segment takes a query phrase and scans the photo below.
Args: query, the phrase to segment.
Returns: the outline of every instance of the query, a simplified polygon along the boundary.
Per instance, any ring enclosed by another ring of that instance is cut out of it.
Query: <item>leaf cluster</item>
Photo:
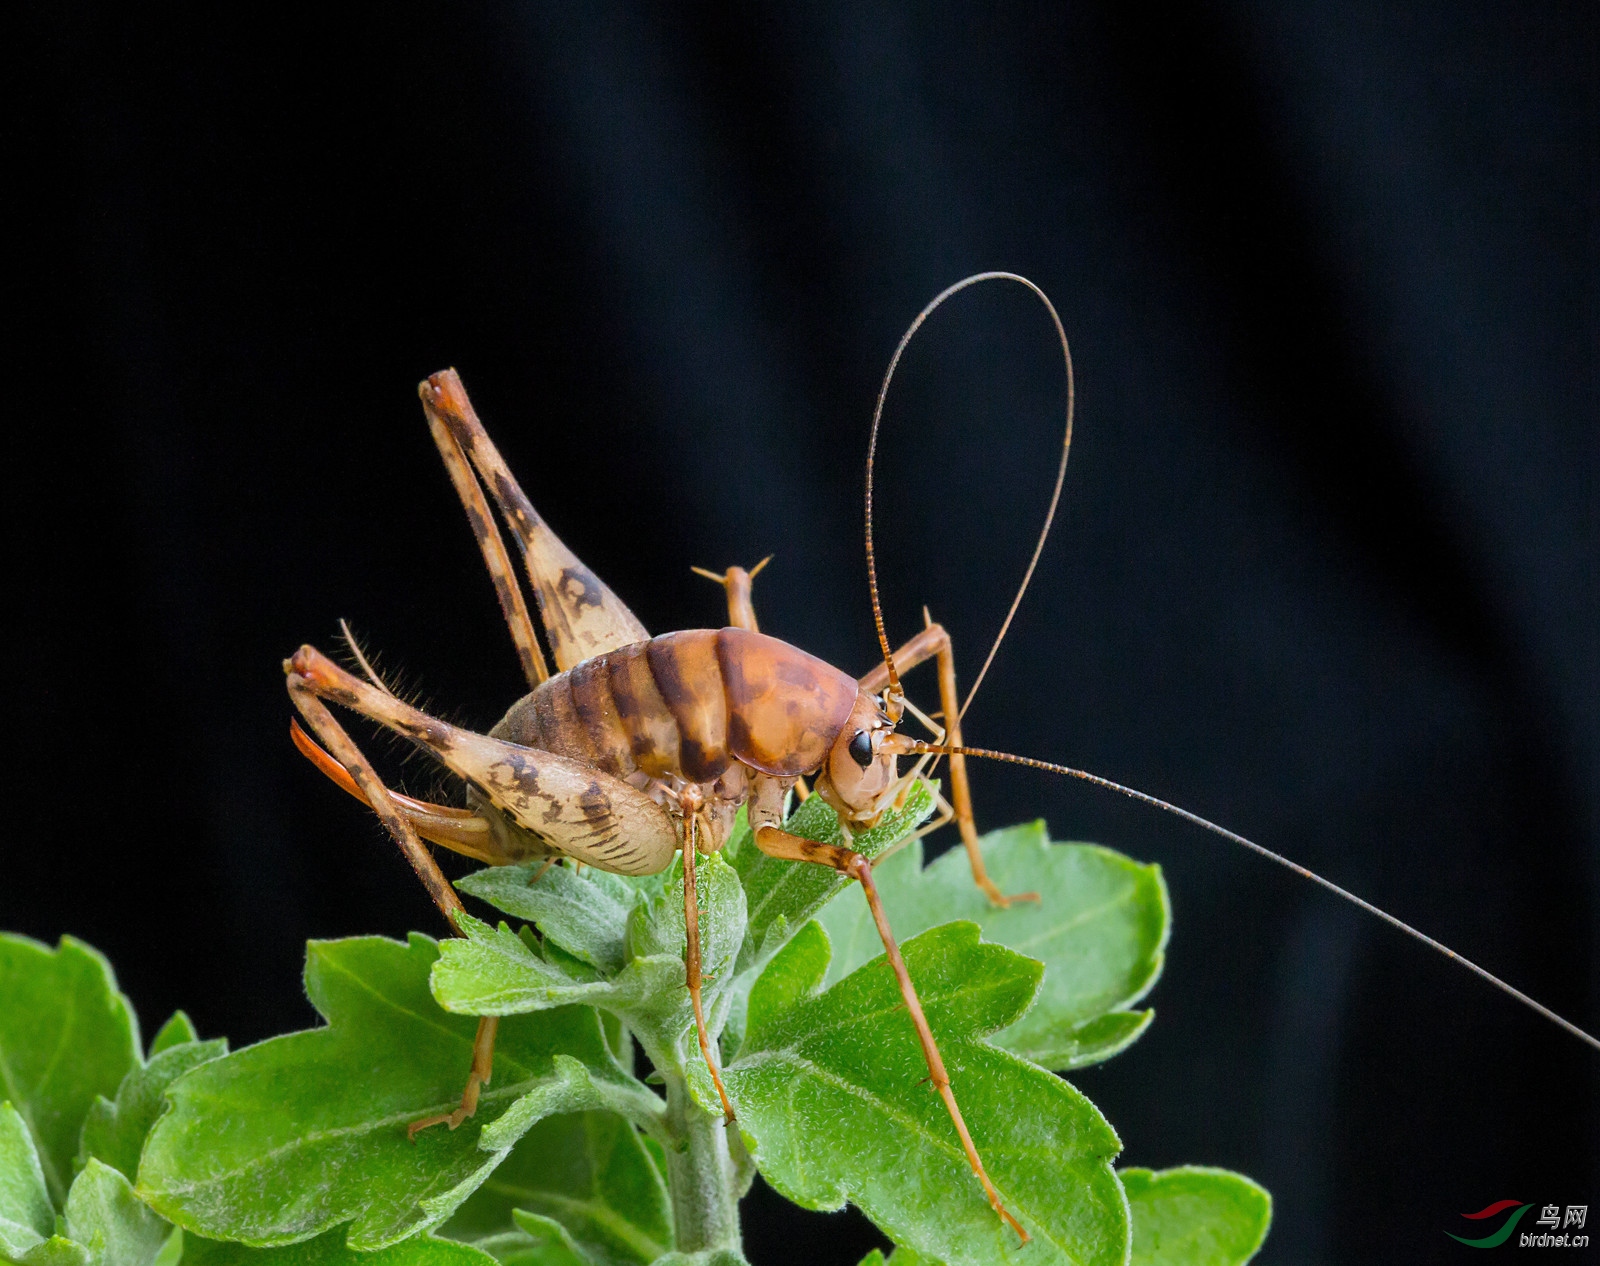
[[[763,856],[744,828],[697,867],[707,1018],[738,1121],[726,1127],[697,1044],[685,981],[681,860],[664,874],[634,879],[569,866],[486,869],[458,884],[508,920],[466,919],[461,938],[354,938],[309,944],[304,987],[326,1024],[229,1053],[223,1041],[201,1041],[181,1012],[142,1050],[134,1014],[100,955],[68,937],[57,949],[0,936],[0,1259],[32,1266],[299,1264],[603,1266],[741,1262],[737,1203],[757,1172],[789,1199],[814,1210],[857,1204],[895,1244],[893,1266],[998,1262],[1215,1264],[1246,1262],[1266,1236],[1271,1201],[1257,1185],[1224,1170],[1115,1170],[1122,1142],[1095,1106],[1059,1074],[1123,1052],[1152,1022],[1142,1002],[1161,972],[1170,912],[1160,871],[1094,845],[1050,843],[1041,823],[997,832],[982,841],[987,867],[1004,890],[1040,892],[1042,901],[995,909],[976,891],[960,849],[926,866],[913,831],[933,810],[933,789],[919,783],[903,808],[852,842],[868,856],[970,1129],[1002,1198],[1033,1238],[1023,1247],[991,1211],[936,1095],[860,890],[832,870]],[[471,1122],[407,1138],[407,1123],[455,1106],[480,1015],[500,1016],[493,1077]],[[787,829],[812,839],[841,840],[834,814],[815,796],[792,814]]]

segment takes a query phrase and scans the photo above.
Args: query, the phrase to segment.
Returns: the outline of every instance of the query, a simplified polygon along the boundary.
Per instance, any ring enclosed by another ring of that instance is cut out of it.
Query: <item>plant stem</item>
[[[734,1176],[724,1121],[720,1115],[706,1112],[693,1099],[681,1074],[671,1071],[663,1073],[666,1085],[668,1126],[677,1141],[666,1149],[669,1188],[673,1205],[676,1246],[680,1252],[694,1252],[711,1249],[742,1250]]]

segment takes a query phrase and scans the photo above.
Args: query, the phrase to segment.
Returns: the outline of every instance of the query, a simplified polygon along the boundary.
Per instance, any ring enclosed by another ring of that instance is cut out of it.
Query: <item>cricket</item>
[[[878,391],[866,456],[865,535],[868,587],[882,661],[857,677],[758,629],[751,583],[763,566],[701,572],[726,589],[728,625],[653,635],[542,520],[494,446],[453,369],[434,373],[418,387],[428,427],[475,535],[530,690],[484,735],[433,718],[393,694],[346,631],[359,676],[307,644],[284,662],[289,696],[305,727],[291,721],[293,743],[320,771],[375,812],[454,931],[464,907],[423,841],[492,865],[565,859],[628,876],[660,873],[681,855],[686,933],[685,978],[702,1055],[728,1121],[736,1119],[705,1027],[694,859],[721,850],[743,806],[757,848],[771,857],[832,867],[861,885],[928,1068],[968,1163],[998,1216],[1026,1242],[1028,1235],[1004,1204],[986,1172],[875,887],[872,861],[847,846],[852,831],[865,830],[905,797],[933,760],[949,760],[950,795],[921,834],[955,821],[978,887],[998,906],[1037,896],[1002,893],[984,870],[966,763],[968,757],[1013,763],[1088,782],[1162,810],[1283,865],[1443,954],[1595,1048],[1600,1040],[1422,932],[1280,854],[1166,801],[1083,770],[965,744],[960,722],[997,653],[1037,566],[1062,494],[1073,427],[1073,365],[1064,326],[1045,291],[1018,273],[984,272],[961,279],[928,302],[900,338]],[[906,345],[936,308],[970,286],[988,282],[1022,285],[1042,302],[1058,336],[1066,372],[1065,432],[1052,497],[1028,567],[992,647],[965,700],[958,693],[951,638],[931,617],[913,637],[892,649],[880,605],[873,545],[873,468],[885,398]],[[466,783],[466,808],[421,801],[389,788],[329,708],[331,702],[406,738]],[[459,1108],[411,1123],[410,1134],[442,1124],[453,1130],[474,1114],[482,1086],[490,1082],[497,1018],[482,1017]],[[815,793],[837,812],[847,845],[818,843],[782,830],[787,802]],[[905,694],[900,675],[930,660],[937,664],[938,709],[922,712]],[[491,499],[519,549],[545,638],[543,645],[490,503]],[[929,730],[927,741],[899,732],[908,714]]]

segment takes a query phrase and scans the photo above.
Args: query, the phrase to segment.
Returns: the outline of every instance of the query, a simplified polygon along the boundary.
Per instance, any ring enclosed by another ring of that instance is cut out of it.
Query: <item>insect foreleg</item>
[[[997,1213],[1026,1242],[1030,1237],[1003,1204],[986,1171],[960,1111],[944,1063],[884,911],[873,878],[871,860],[850,849],[798,837],[773,826],[761,826],[754,835],[756,845],[764,854],[785,860],[806,861],[829,866],[860,882],[905,1004],[914,1026],[929,1070],[931,1082],[943,1100],[956,1129],[968,1162]]]
[[[900,671],[907,671],[931,658],[936,658],[939,684],[941,719],[947,733],[943,742],[952,747],[962,747],[960,720],[961,703],[957,689],[952,645],[948,632],[940,625],[929,620],[928,626],[895,652],[894,659]],[[988,876],[981,854],[965,757],[950,754],[951,803],[976,884],[995,906],[1005,907],[1016,901],[1038,901],[1038,893],[1003,894]],[[861,689],[876,695],[890,684],[886,665],[880,664],[859,679]]]

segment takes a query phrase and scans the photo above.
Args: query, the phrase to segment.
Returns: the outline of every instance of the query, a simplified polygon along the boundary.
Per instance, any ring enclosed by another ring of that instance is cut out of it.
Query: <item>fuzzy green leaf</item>
[[[125,1075],[140,1062],[137,1020],[127,999],[118,992],[110,966],[96,950],[67,936],[55,950],[25,937],[0,933],[0,1099],[9,1100],[33,1134],[46,1183],[56,1205],[65,1202],[83,1121],[97,1095],[112,1096]]]
[[[163,1024],[151,1041],[148,1058],[152,1060],[171,1047],[201,1040],[188,1014],[179,1009]]]
[[[373,1252],[357,1252],[347,1247],[341,1232],[335,1231],[292,1245],[270,1248],[251,1247],[238,1243],[207,1240],[191,1235],[185,1239],[183,1266],[493,1266],[494,1258],[475,1246],[428,1236],[413,1237],[391,1247]]]
[[[578,980],[560,965],[539,954],[504,924],[495,927],[465,915],[457,917],[463,936],[442,942],[440,959],[431,976],[435,999],[447,1010],[457,1014],[506,1016],[565,1006],[590,1004],[613,993],[610,983],[602,979]]]
[[[587,1255],[602,1263],[650,1263],[670,1249],[672,1242],[670,1205],[666,1186],[633,1126],[614,1113],[593,1111],[549,1117],[531,1128],[490,1178],[471,1196],[445,1228],[445,1234],[475,1241],[514,1229],[514,1212],[520,1210],[552,1219],[562,1225]]]
[[[115,1102],[99,1096],[85,1119],[77,1162],[81,1166],[94,1156],[131,1179],[136,1177],[140,1153],[148,1131],[165,1108],[165,1089],[186,1071],[227,1053],[227,1041],[219,1039],[206,1042],[188,1042],[169,1046],[154,1055],[149,1064],[130,1071],[117,1089]]]
[[[64,1227],[67,1238],[87,1249],[92,1266],[152,1266],[173,1230],[136,1196],[123,1174],[91,1158],[71,1187],[65,1206]]]
[[[542,956],[506,927],[495,928],[466,916],[461,921],[464,937],[444,943],[431,981],[435,997],[450,1012],[509,1015],[575,1002],[600,1007],[620,1016],[658,1065],[689,1066],[688,1074],[694,1094],[708,1108],[716,1102],[702,1063],[683,1054],[694,1022],[685,982],[683,889],[681,859],[651,886],[644,886],[627,922],[625,967],[608,980],[545,945]],[[745,937],[745,898],[736,871],[716,855],[699,860],[697,878],[705,1004],[713,1029],[721,1026],[734,979],[733,964]],[[603,1105],[574,1103],[566,1110]]]
[[[428,993],[428,975],[440,952],[436,942],[414,933],[408,945],[373,937],[309,944],[305,988],[328,1026],[273,1039],[199,1066],[168,1088],[172,1109],[158,1121],[147,1141],[139,1173],[139,1192],[169,1219],[202,1235],[273,1246],[308,1238],[350,1221],[349,1247],[361,1250],[384,1248],[445,1219],[505,1155],[479,1149],[480,1128],[541,1086],[565,1079],[558,1055],[604,1082],[636,1086],[609,1055],[596,1013],[586,1008],[570,1008],[501,1022],[492,1085],[483,1092],[475,1119],[454,1132],[434,1127],[407,1141],[407,1123],[455,1107],[468,1070],[476,1021],[441,1012]]]
[[[702,972],[710,980],[723,975],[732,965],[744,938],[747,921],[747,903],[738,872],[720,855],[700,856],[696,866],[696,896],[699,912]],[[661,893],[648,895],[632,910],[628,922],[627,945],[630,958],[670,955],[682,961],[687,945],[681,855],[665,875]]]
[[[513,1214],[514,1221],[531,1246],[540,1255],[535,1260],[538,1266],[596,1266],[595,1260],[585,1253],[562,1223],[550,1218],[516,1209]]]
[[[543,935],[576,957],[611,975],[624,964],[627,922],[637,891],[615,877],[591,867],[580,873],[563,865],[549,865],[543,861],[519,866],[492,867],[464,877],[455,886],[509,914],[535,923]]]
[[[1159,866],[1139,864],[1114,851],[1087,844],[1051,844],[1042,822],[992,832],[980,841],[986,867],[997,885],[1006,893],[1037,892],[1041,900],[994,907],[974,884],[964,849],[952,849],[924,869],[920,841],[915,841],[876,868],[875,874],[892,927],[901,940],[957,918],[976,921],[986,937],[1046,963],[1045,979],[1032,1009],[993,1041],[1046,1067],[1063,1070],[1098,1062],[1126,1048],[1148,1025],[1154,1013],[1127,1010],[1150,990],[1162,969],[1169,925],[1169,902]],[[834,947],[829,984],[884,951],[863,894],[845,891],[819,915]]]
[[[1189,1166],[1157,1172],[1133,1167],[1119,1172],[1132,1210],[1134,1228],[1132,1266],[1237,1266],[1250,1260],[1262,1246],[1271,1223],[1272,1203],[1269,1193],[1243,1175],[1220,1169]]]
[[[520,1230],[501,1233],[475,1242],[474,1246],[490,1256],[502,1266],[595,1266],[570,1241],[558,1224],[541,1227],[540,1233],[527,1233]]]
[[[657,1259],[653,1266],[749,1266],[747,1259],[740,1253],[727,1249],[711,1249],[692,1253],[674,1252]]]
[[[897,1246],[887,1260],[887,1266],[939,1266],[933,1260],[903,1246]],[[886,1260],[881,1250],[874,1249],[858,1266],[886,1266]]]
[[[0,1256],[10,1260],[50,1238],[55,1228],[55,1214],[34,1142],[21,1116],[10,1103],[0,1104]]]
[[[830,961],[826,932],[812,922],[774,959],[751,993],[745,1043],[725,1074],[761,1172],[781,1192],[806,1207],[828,1209],[852,1201],[894,1239],[953,1266],[1009,1260],[1018,1240],[995,1216],[970,1170],[941,1100],[925,1086],[926,1065],[886,960],[871,963],[819,994]],[[981,1039],[1012,1022],[1030,1005],[1042,966],[1002,946],[980,943],[977,926],[967,921],[937,928],[904,944],[904,956],[939,1045],[964,1117],[1006,1206],[1034,1235],[1028,1258],[1036,1263],[1119,1264],[1125,1260],[1130,1233],[1125,1198],[1110,1163],[1121,1143],[1089,1100],[1059,1078]]]
[[[22,1266],[101,1266],[86,1247],[59,1233],[40,1243],[19,1257],[0,1257],[4,1261]]]

